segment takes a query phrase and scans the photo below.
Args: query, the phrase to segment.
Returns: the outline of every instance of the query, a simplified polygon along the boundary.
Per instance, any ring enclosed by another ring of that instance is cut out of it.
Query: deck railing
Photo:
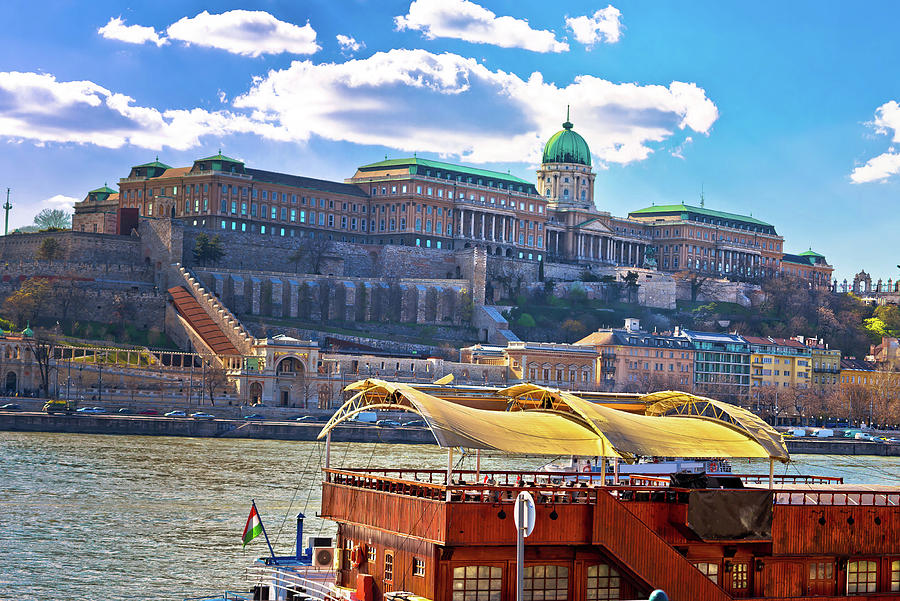
[[[456,503],[512,503],[519,491],[530,491],[538,503],[594,503],[601,490],[622,501],[642,501],[686,503],[690,489],[671,487],[668,478],[650,475],[629,475],[628,484],[611,484],[612,474],[607,474],[607,486],[601,486],[599,473],[587,472],[552,472],[534,471],[462,470],[453,472],[451,482],[447,486],[447,472],[443,470],[367,468],[324,469],[326,482],[334,484],[407,496]],[[774,500],[775,505],[831,505],[900,506],[900,492],[791,490],[783,488],[775,491]],[[790,485],[814,484],[823,485],[842,485],[842,478],[822,476],[783,475],[774,477],[775,484]],[[768,475],[737,475],[746,483],[768,484]]]
[[[856,491],[776,491],[774,500],[776,505],[842,506],[872,506],[895,507],[900,506],[900,492]]]

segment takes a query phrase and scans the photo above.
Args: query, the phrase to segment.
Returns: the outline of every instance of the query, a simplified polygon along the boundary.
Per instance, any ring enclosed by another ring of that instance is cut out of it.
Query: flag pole
[[[273,564],[277,564],[277,560],[275,556],[274,551],[267,535],[267,533],[260,515],[258,509],[255,504],[255,500],[251,500],[253,508],[256,509],[256,512],[259,518],[260,525],[271,555]]]

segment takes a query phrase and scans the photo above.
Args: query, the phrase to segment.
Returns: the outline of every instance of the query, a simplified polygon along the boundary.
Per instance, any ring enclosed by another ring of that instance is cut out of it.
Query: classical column
[[[480,240],[487,240],[486,231],[486,220],[485,213],[481,211],[481,219]]]
[[[474,240],[475,236],[475,212],[474,210],[470,210],[470,234],[469,238]]]

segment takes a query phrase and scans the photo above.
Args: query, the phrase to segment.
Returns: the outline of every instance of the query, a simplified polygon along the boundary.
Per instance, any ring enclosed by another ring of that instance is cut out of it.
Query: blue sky
[[[569,103],[575,128],[589,141],[598,173],[595,195],[598,207],[618,215],[655,203],[698,202],[702,186],[708,208],[745,213],[773,223],[793,253],[812,248],[825,254],[843,279],[864,268],[876,278],[898,277],[899,256],[891,251],[898,223],[896,204],[900,190],[900,81],[895,72],[900,60],[897,3],[779,2],[470,2],[466,0],[221,2],[212,9],[200,2],[69,2],[15,3],[5,9],[4,50],[0,57],[0,188],[12,187],[11,226],[26,225],[40,208],[63,206],[108,181],[112,186],[132,166],[158,157],[169,165],[185,165],[220,148],[256,167],[338,180],[351,176],[359,164],[412,154],[481,165],[533,180],[542,143],[559,128]]]

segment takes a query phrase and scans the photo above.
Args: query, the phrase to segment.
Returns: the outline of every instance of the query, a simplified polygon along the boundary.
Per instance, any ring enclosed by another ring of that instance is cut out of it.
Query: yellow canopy
[[[592,403],[571,394],[530,384],[520,384],[498,392],[511,400],[507,411],[494,411],[470,408],[447,401],[404,384],[371,379],[350,384],[346,390],[358,392],[340,408],[321,432],[319,438],[324,437],[333,427],[363,411],[371,409],[407,410],[422,415],[440,446],[492,450],[520,454],[599,456],[744,457],[763,457],[786,461],[789,457],[780,436],[767,425],[763,443],[753,434],[737,424],[705,415],[663,416],[635,415]]]

